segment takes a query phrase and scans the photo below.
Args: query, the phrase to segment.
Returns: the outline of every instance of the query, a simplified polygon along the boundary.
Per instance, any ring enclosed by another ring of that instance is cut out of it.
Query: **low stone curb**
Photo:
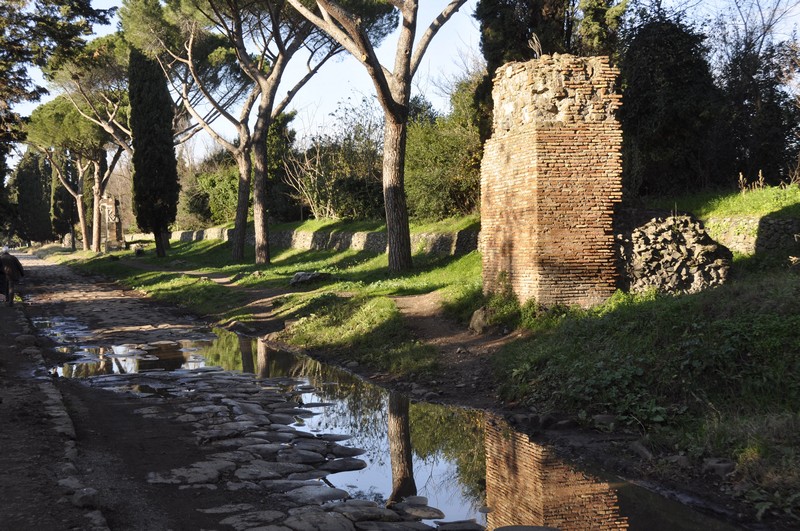
[[[61,393],[51,381],[41,350],[37,345],[37,337],[33,328],[26,317],[21,307],[16,307],[17,319],[21,333],[15,337],[16,344],[24,349],[20,352],[35,364],[34,376],[38,381],[38,388],[43,396],[44,412],[51,424],[53,429],[64,441],[64,453],[57,469],[59,473],[58,483],[65,495],[74,506],[86,510],[84,515],[87,520],[86,531],[110,531],[102,511],[96,508],[96,490],[85,487],[80,478],[80,474],[75,465],[77,458],[77,439],[74,425],[68,413]]]

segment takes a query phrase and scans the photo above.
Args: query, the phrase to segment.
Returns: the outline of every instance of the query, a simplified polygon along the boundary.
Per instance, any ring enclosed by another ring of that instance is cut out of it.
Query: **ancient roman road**
[[[333,487],[324,478],[339,471],[361,468],[360,449],[349,446],[342,436],[306,433],[293,426],[295,419],[315,412],[300,408],[286,389],[297,382],[282,380],[257,380],[252,376],[213,368],[102,375],[83,379],[57,377],[53,367],[64,366],[64,355],[41,337],[50,322],[68,323],[57,344],[107,346],[128,344],[131,348],[158,349],[180,339],[208,337],[208,326],[183,312],[154,303],[100,279],[88,277],[28,255],[20,256],[27,273],[21,290],[26,302],[4,310],[2,331],[6,347],[0,351],[5,392],[17,385],[15,410],[3,408],[0,420],[14,426],[4,432],[4,441],[15,441],[16,449],[6,455],[26,455],[25,446],[46,436],[49,441],[32,462],[13,471],[19,478],[5,477],[0,493],[9,495],[0,505],[0,512],[15,529],[110,529],[131,530],[204,529],[260,529],[276,531],[382,529],[432,529],[418,520],[444,516],[418,499],[387,509],[369,501],[350,500],[347,492]],[[42,491],[36,500],[17,495],[17,487]],[[12,421],[12,413],[41,420],[30,425]],[[41,406],[23,408],[19,398],[22,387],[28,393],[26,401]],[[474,524],[458,523],[442,529],[477,529]],[[23,479],[33,469],[42,473],[34,480]]]

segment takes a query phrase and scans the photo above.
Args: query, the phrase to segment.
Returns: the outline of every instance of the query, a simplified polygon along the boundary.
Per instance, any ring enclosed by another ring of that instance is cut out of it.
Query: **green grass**
[[[705,192],[674,198],[656,198],[646,201],[647,207],[680,212],[690,212],[701,219],[744,216],[751,217],[760,217],[768,215],[779,218],[800,218],[800,186],[795,184],[786,186],[769,187],[741,192]]]
[[[412,234],[417,233],[453,233],[465,230],[474,230],[476,231],[480,229],[480,217],[476,214],[471,215],[430,222],[426,222],[420,221],[411,223],[410,228]]]
[[[115,279],[123,285],[138,290],[159,301],[182,306],[198,314],[214,316],[222,320],[229,319],[228,313],[243,305],[246,297],[243,293],[230,290],[202,276],[189,276],[180,272],[160,271],[147,271],[127,264],[119,260],[120,256],[132,258],[132,252],[121,252],[104,255],[97,255],[81,252],[73,254],[55,253],[46,250],[37,254],[47,254],[54,260],[66,265],[73,266],[87,273],[100,275]]]
[[[733,283],[697,294],[676,297],[651,295],[633,296],[619,293],[603,305],[590,310],[564,309],[557,314],[529,312],[527,325],[534,330],[530,337],[507,346],[494,360],[502,397],[542,411],[569,411],[590,423],[593,414],[614,414],[626,429],[642,434],[655,448],[668,454],[684,453],[694,458],[727,457],[740,464],[735,476],[742,492],[769,498],[760,501],[776,511],[800,510],[800,497],[790,498],[800,487],[800,437],[796,428],[800,419],[800,290],[798,272],[783,267],[741,275]]]
[[[270,228],[275,231],[286,230],[308,232],[330,232],[334,233],[347,232],[386,232],[385,222],[381,221],[366,220],[361,221],[326,219],[311,219],[303,221],[275,224]]]
[[[774,512],[800,510],[800,399],[800,271],[787,266],[785,255],[736,256],[729,284],[694,295],[672,296],[617,294],[604,304],[589,310],[563,307],[541,308],[531,301],[521,306],[510,294],[485,297],[482,292],[480,255],[475,252],[459,257],[415,256],[415,270],[403,275],[388,275],[386,254],[276,249],[270,266],[254,266],[250,247],[242,264],[230,264],[227,242],[174,243],[169,258],[157,259],[149,247],[144,257],[135,257],[129,252],[113,253],[122,260],[79,253],[59,257],[89,271],[115,277],[158,298],[222,318],[246,319],[239,292],[179,272],[197,269],[201,274],[235,276],[237,287],[270,289],[286,286],[296,271],[328,271],[332,278],[281,297],[277,312],[292,323],[284,340],[398,374],[416,374],[437,371],[435,351],[412,340],[391,297],[439,291],[447,313],[465,322],[478,306],[489,304],[505,322],[527,328],[526,337],[511,344],[493,358],[495,375],[504,399],[540,411],[565,411],[591,423],[592,414],[613,413],[622,428],[640,434],[656,453],[689,455],[700,469],[704,457],[728,457],[738,464],[733,477],[738,492],[752,503],[755,511]],[[785,214],[796,207],[797,188],[754,190],[743,195],[699,197],[690,210],[715,216],[765,212]],[[161,270],[154,273],[126,265],[132,260]]]
[[[377,368],[399,374],[415,374],[434,371],[436,356],[434,347],[420,344],[411,340],[396,306],[390,298],[359,295],[352,297],[343,297],[327,292],[313,296],[293,297],[282,312],[285,317],[297,318],[286,337],[291,343],[308,349],[350,353],[347,357]]]
[[[329,280],[306,287],[282,297],[279,316],[298,321],[284,337],[286,341],[313,349],[342,352],[351,358],[379,369],[402,374],[429,372],[435,369],[435,349],[411,340],[391,297],[427,293],[440,290],[452,313],[467,317],[481,292],[480,257],[476,252],[457,257],[418,254],[414,258],[415,270],[400,276],[387,273],[387,255],[361,251],[343,251],[275,249],[269,266],[253,264],[253,249],[248,247],[243,263],[231,263],[228,243],[212,241],[173,242],[168,257],[156,258],[152,244],[146,247],[143,256],[135,256],[131,250],[96,256],[91,253],[65,253],[54,247],[43,250],[38,254],[54,253],[52,258],[90,273],[111,277],[158,300],[182,306],[221,322],[235,320],[246,321],[251,317],[245,309],[246,295],[243,290],[233,290],[212,281],[211,277],[233,277],[235,286],[251,289],[267,289],[286,288],[294,274],[301,271],[327,272],[331,275]]]

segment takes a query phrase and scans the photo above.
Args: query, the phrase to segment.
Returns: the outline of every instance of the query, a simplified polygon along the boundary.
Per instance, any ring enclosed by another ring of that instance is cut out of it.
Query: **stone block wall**
[[[604,530],[621,530],[629,528],[627,518],[620,515],[617,494],[610,484],[576,470],[556,457],[553,451],[544,446],[531,442],[526,435],[509,429],[501,423],[489,419],[486,424],[485,433],[487,505],[493,510],[487,514],[487,529],[492,530],[503,526],[522,525],[554,527],[563,531]]]
[[[270,232],[270,245],[275,248],[289,248],[305,250],[352,250],[382,253],[387,251],[387,236],[385,232],[331,232],[319,231],[315,232],[295,230],[294,231],[282,230]],[[456,256],[465,255],[477,249],[478,231],[468,229],[450,233],[419,233],[411,235],[412,252]],[[218,240],[227,241],[233,237],[233,229],[216,227],[194,231],[172,231],[169,239],[186,242],[208,240]],[[153,241],[153,234],[130,234],[125,237],[126,242]],[[250,231],[246,236],[246,243],[251,246],[254,242],[254,235]]]
[[[493,137],[486,142],[482,166],[481,238],[479,244],[482,253],[484,292],[501,290],[507,281],[522,303],[532,298],[545,305],[559,303],[591,306],[608,298],[616,290],[617,276],[613,228],[614,206],[621,201],[621,128],[615,116],[621,100],[614,90],[617,72],[605,57],[584,58],[567,55],[552,55],[522,63],[510,63],[498,69],[494,81],[494,102]]]

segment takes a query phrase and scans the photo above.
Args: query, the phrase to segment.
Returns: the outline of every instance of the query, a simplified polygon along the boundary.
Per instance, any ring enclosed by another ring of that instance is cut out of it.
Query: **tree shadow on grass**
[[[800,273],[800,264],[793,265],[792,257],[800,257],[800,204],[789,206],[760,218],[757,228],[754,253],[750,255],[736,254],[732,271],[732,279],[743,279],[766,272],[795,267]]]

